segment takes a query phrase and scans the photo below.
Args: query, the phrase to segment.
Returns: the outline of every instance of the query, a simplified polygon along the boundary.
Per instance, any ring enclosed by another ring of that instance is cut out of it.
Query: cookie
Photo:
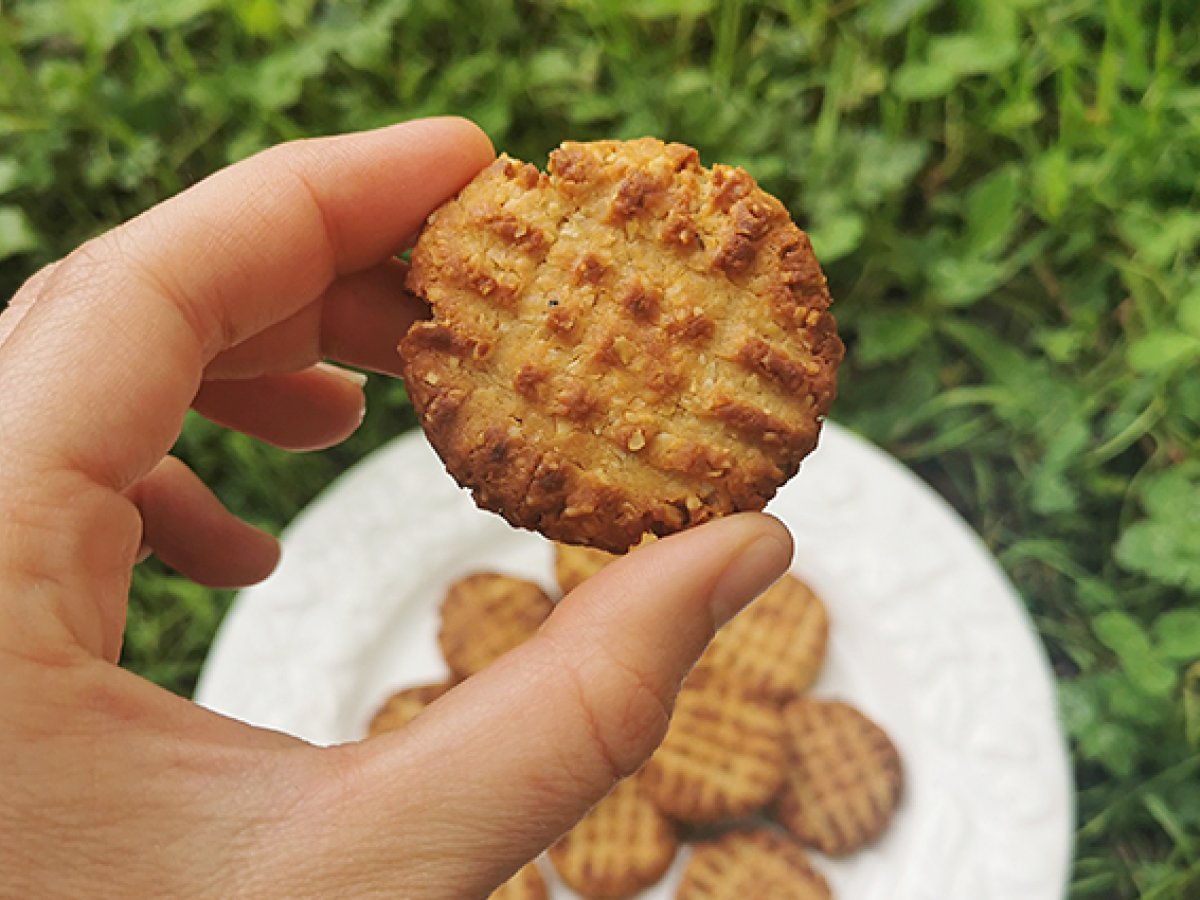
[[[483,669],[500,656],[532,637],[553,609],[553,603],[540,587],[529,581],[494,573],[477,573],[460,579],[451,585],[441,607],[438,641],[447,665],[458,679],[464,679]]]
[[[859,711],[845,702],[803,698],[792,701],[783,709],[789,744],[789,771],[776,804],[775,816],[796,838],[830,856],[844,856],[872,842],[880,836],[892,818],[901,796],[902,776],[899,754],[883,730]]]
[[[685,823],[702,824],[745,816],[765,806],[777,792],[784,778],[786,755],[783,721],[780,711],[772,702],[750,695],[734,683],[713,677],[712,673],[698,670],[690,676],[678,695],[665,738],[642,770],[643,787],[662,812]]]
[[[608,552],[587,547],[556,543],[555,547],[554,568],[556,581],[563,593],[568,593],[619,557]]]
[[[800,695],[816,680],[825,658],[829,627],[828,615],[824,604],[807,585],[790,575],[785,575],[719,631],[698,665],[717,670],[734,679],[753,692],[780,701],[785,701]]]
[[[674,829],[641,789],[637,777],[624,779],[570,831],[549,849],[549,859],[563,881],[583,896],[592,898],[626,898],[659,881],[674,859],[678,845]]]
[[[501,886],[489,896],[488,900],[548,900],[549,896],[545,882],[535,863],[531,862],[518,871],[515,875]]]
[[[728,832],[714,840],[697,844],[686,866],[675,896],[677,900],[831,900],[832,894],[824,877],[811,867],[802,848],[788,837],[766,829]]]
[[[792,223],[784,206],[741,169],[720,165],[705,170],[691,147],[645,138],[627,142],[565,143],[551,154],[546,173],[504,155],[431,216],[412,252],[407,288],[431,304],[432,318],[414,325],[400,343],[402,373],[420,423],[454,479],[471,490],[478,505],[557,541],[622,553],[648,531],[661,536],[734,511],[761,509],[813,448],[835,392],[835,370],[842,357],[825,281],[805,234]]]
[[[590,578],[611,563],[620,558],[620,554],[615,554],[587,547],[560,543],[556,543],[554,564],[556,581],[564,594],[569,592]],[[654,540],[654,535],[646,535],[637,546],[642,546]]]
[[[397,730],[409,724],[423,709],[450,689],[451,683],[444,682],[416,686],[400,690],[390,696],[375,714],[368,725],[368,736],[373,736],[389,731]]]

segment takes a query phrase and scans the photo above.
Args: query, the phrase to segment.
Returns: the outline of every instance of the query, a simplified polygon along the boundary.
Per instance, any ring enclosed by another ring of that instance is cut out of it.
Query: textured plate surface
[[[819,448],[768,508],[788,524],[796,538],[795,574],[811,582],[827,603],[831,618],[830,656],[814,694],[853,701],[889,732],[903,756],[907,790],[895,822],[879,844],[844,861],[815,860],[842,900],[1051,900],[1063,897],[1070,859],[1072,789],[1064,742],[1056,719],[1052,675],[1036,635],[1013,589],[977,538],[938,496],[889,457],[843,429],[827,424]],[[552,586],[552,550],[544,540],[479,510],[451,481],[419,432],[398,439],[353,468],[296,519],[285,535],[283,562],[271,579],[241,594],[223,625],[197,689],[197,701],[215,710],[324,744],[358,739],[376,706],[395,688],[446,676],[435,640],[437,603],[453,578],[488,567]],[[667,899],[681,867],[681,858],[662,884],[641,896]],[[559,885],[555,897],[573,896]]]

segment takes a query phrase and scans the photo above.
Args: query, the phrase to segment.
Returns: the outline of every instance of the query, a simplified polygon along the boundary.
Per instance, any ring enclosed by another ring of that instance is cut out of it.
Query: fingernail
[[[367,382],[367,375],[353,370],[347,369],[325,362],[316,363],[316,368],[341,378],[350,384],[358,388],[363,388]]]
[[[734,560],[718,579],[710,598],[710,605],[715,624],[719,628],[733,617],[785,573],[791,560],[792,550],[790,544],[776,536],[766,535],[753,540]]]

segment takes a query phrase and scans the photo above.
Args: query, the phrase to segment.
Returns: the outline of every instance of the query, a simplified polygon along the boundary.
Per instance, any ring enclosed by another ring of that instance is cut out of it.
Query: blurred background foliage
[[[1194,0],[685,0],[518,2],[514,0],[31,0],[0,5],[0,297],[8,297],[36,267],[222,166],[281,140],[365,128],[425,114],[458,113],[478,120],[500,149],[539,163],[560,140],[651,134],[696,145],[705,161],[740,163],[789,205],[824,260],[849,350],[835,416],[891,451],[944,494],[985,538],[1023,594],[1059,674],[1061,707],[1077,767],[1079,836],[1072,897],[1200,898],[1200,217],[1200,22]],[[413,424],[401,387],[373,379],[365,427],[340,449],[293,457],[190,418],[176,450],[243,516],[277,530],[352,461]],[[195,587],[151,563],[136,574],[124,663],[173,690],[188,693],[230,596]]]

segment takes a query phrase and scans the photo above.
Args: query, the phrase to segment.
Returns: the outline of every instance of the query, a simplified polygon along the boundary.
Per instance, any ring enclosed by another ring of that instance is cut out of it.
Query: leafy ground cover
[[[1021,590],[1054,662],[1077,771],[1079,833],[1072,897],[1200,897],[1200,195],[1200,23],[1191,0],[649,0],[640,3],[411,0],[44,0],[0,5],[0,298],[43,262],[229,162],[283,139],[363,128],[427,113],[459,112],[480,121],[500,148],[539,163],[561,139],[654,134],[696,144],[705,160],[741,163],[790,205],[826,264],[849,351],[835,416],[887,448],[940,490],[978,530]],[[282,526],[345,466],[413,423],[399,385],[371,383],[371,410],[362,430],[340,449],[292,457],[190,418],[176,449],[235,510],[272,529]],[[194,587],[149,563],[136,575],[124,663],[173,690],[188,693],[230,596]]]

